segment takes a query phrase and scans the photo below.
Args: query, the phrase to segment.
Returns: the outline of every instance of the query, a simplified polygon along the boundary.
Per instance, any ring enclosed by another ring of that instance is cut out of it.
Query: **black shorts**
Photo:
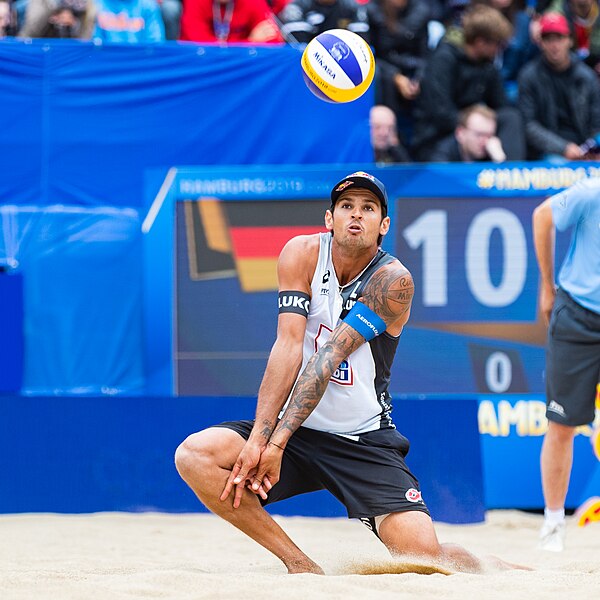
[[[596,390],[600,377],[600,315],[583,307],[576,302],[563,290],[558,289],[548,331],[548,343],[546,355],[546,415],[548,420],[569,426],[578,426],[591,423],[594,419]]]
[[[349,517],[367,520],[393,512],[415,511],[429,512],[421,497],[418,481],[407,468],[404,460],[409,448],[409,441],[395,429],[383,429],[359,435],[357,440],[306,428],[301,426],[288,441],[283,456],[279,482],[273,487],[263,505],[269,504],[304,493],[326,489],[334,495],[346,508]],[[248,440],[254,421],[224,422],[216,426],[230,428]]]

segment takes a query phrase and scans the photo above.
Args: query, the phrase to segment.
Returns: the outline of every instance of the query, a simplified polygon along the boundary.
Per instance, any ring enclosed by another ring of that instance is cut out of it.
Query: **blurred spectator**
[[[571,50],[572,41],[567,20],[563,15],[556,13],[546,13],[540,20],[540,36],[541,56],[528,63],[522,72],[519,81],[519,105],[525,121],[525,128],[530,157],[536,159],[556,154],[573,161],[588,157],[590,143],[581,146],[600,132],[600,85],[594,71],[582,62]]]
[[[369,27],[366,7],[358,4],[355,0],[291,0],[279,15],[282,22],[281,31],[287,42],[307,43],[315,36],[330,29],[346,29],[358,34],[368,40]]]
[[[540,16],[549,9],[550,5],[551,5],[553,0],[528,0],[529,6],[533,6],[533,10],[534,16]]]
[[[374,152],[374,159],[376,163],[399,163],[410,162],[410,158],[407,151],[399,142],[397,132],[397,126],[395,114],[389,107],[381,105],[371,107],[369,119],[371,144]]]
[[[526,0],[472,0],[472,4],[483,3],[495,8],[503,14],[511,24],[513,28],[513,35],[508,41],[505,47],[501,48],[498,57],[498,64],[507,91],[512,101],[516,101],[518,74],[524,65],[538,54],[538,48],[530,36],[531,15],[526,6]]]
[[[182,11],[182,0],[157,0],[160,10],[164,25],[165,35],[165,40],[175,40],[179,39],[180,33],[180,26]]]
[[[501,142],[496,135],[497,119],[495,111],[484,105],[478,104],[462,110],[459,114],[458,124],[453,135],[440,142],[430,157],[431,162],[464,162],[491,161],[499,163],[504,162],[506,158]]]
[[[10,37],[15,35],[16,31],[16,14],[13,7],[13,3],[9,0],[0,0],[0,37]]]
[[[19,37],[38,38],[67,38],[90,39],[94,28],[95,8],[92,0],[29,0],[25,14],[25,21],[19,33]]]
[[[510,106],[504,91],[500,73],[494,62],[498,49],[512,36],[512,27],[505,17],[496,9],[486,6],[474,6],[465,12],[463,19],[463,31],[454,30],[454,37],[447,36],[440,44],[429,60],[421,84],[421,93],[414,108],[415,122],[413,142],[414,156],[421,161],[429,160],[438,143],[453,133],[457,125],[459,111],[471,105],[480,103],[496,110],[498,119],[498,133],[508,160],[522,160],[525,156],[524,135],[521,116],[516,108]]]
[[[261,43],[275,43],[283,41],[272,12],[265,0],[184,0],[181,26],[181,40],[200,42],[238,42]]]
[[[442,22],[445,16],[447,8],[447,0],[426,0],[430,11],[430,18],[435,21]]]
[[[470,0],[445,0],[442,2],[443,6],[442,18],[441,21],[445,27],[449,27],[456,26],[460,27],[462,23],[462,18],[465,11],[471,4]]]
[[[16,32],[16,16],[11,0],[0,0],[0,37],[7,37],[14,36]]]
[[[267,0],[267,2],[274,15],[278,16],[289,2],[291,0]]]
[[[427,57],[429,53],[427,24],[430,16],[430,11],[427,0],[372,0],[368,5],[368,16],[370,27],[370,35],[376,59],[376,102],[390,107],[400,119],[406,140],[410,138],[410,128],[403,123],[412,123],[412,105],[420,90],[420,80],[423,74]]]
[[[97,13],[93,38],[99,40],[111,43],[124,43],[157,42],[164,41],[165,37],[163,20],[156,0],[95,0]]]
[[[559,12],[564,14],[568,21],[575,50],[582,59],[600,75],[600,30],[599,5],[598,0],[553,0],[550,5],[549,12]]]

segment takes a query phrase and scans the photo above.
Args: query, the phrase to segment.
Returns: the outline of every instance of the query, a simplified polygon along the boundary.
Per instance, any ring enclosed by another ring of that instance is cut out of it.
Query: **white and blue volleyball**
[[[321,33],[310,41],[303,52],[301,63],[306,84],[312,93],[322,100],[335,103],[342,103],[354,101],[365,93],[373,80],[375,69],[375,62],[373,54],[368,44],[359,35],[347,30],[333,29]]]

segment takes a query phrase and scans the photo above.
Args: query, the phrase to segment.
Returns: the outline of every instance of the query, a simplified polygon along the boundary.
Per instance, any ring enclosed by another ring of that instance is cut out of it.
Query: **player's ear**
[[[333,216],[332,212],[328,209],[327,208],[325,215],[325,224],[326,228],[329,232],[333,230]]]
[[[382,221],[380,225],[380,235],[385,235],[388,233],[390,226],[390,220],[389,216],[386,216]]]

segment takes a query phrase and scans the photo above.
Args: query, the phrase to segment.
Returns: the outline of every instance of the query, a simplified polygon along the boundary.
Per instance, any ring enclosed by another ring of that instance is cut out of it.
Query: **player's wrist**
[[[541,287],[543,292],[549,292],[554,293],[556,290],[556,285],[554,281],[542,281]]]
[[[274,428],[274,425],[269,424],[267,420],[261,419],[256,419],[254,426],[249,435],[248,442],[257,446],[266,447]]]
[[[266,438],[262,435],[258,434],[253,436],[251,433],[246,443],[251,446],[253,446],[260,449],[261,451],[265,449],[268,443],[268,438]]]
[[[285,449],[285,445],[281,443],[270,440],[268,443],[268,445],[273,446],[277,448],[283,452]]]

